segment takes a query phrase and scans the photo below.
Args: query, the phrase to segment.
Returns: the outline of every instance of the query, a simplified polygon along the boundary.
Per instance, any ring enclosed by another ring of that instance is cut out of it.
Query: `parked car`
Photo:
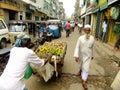
[[[11,42],[10,41],[9,31],[8,28],[6,24],[2,18],[0,18],[0,49],[7,47],[7,42]]]

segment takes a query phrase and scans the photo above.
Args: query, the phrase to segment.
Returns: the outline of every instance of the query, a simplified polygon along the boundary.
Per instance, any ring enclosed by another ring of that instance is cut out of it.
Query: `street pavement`
[[[114,51],[114,46],[115,45],[111,44],[107,43],[109,44],[105,43],[99,41],[96,41],[96,44],[99,50],[100,47],[100,50],[99,51],[103,53],[105,57],[106,56],[108,55],[112,60],[117,61],[119,62],[115,64],[117,65],[115,66],[118,66],[119,68],[120,58],[120,50],[116,51],[115,49]],[[120,69],[119,71],[115,77],[111,85],[111,88],[114,90],[120,90]]]

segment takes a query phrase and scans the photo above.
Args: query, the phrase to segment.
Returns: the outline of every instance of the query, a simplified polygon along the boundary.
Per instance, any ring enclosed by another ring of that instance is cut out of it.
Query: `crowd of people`
[[[46,35],[46,37],[49,33],[49,36],[55,37],[54,35],[55,35],[53,31],[54,30],[58,29],[56,30],[58,30],[58,35],[56,37],[61,37],[62,35],[62,31],[65,30],[66,32],[66,37],[69,37],[69,34],[72,32],[74,32],[74,29],[76,25],[75,22],[72,22],[68,21],[64,22],[60,21],[61,22],[53,23],[55,22],[51,23],[47,23],[49,24],[43,23],[42,22],[38,28],[40,29],[38,29],[38,33],[39,37],[42,37]]]

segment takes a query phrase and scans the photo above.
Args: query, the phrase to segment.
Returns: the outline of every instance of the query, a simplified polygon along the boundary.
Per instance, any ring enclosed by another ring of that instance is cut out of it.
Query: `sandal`
[[[84,90],[88,90],[87,84],[86,81],[82,81],[82,85],[84,89]]]

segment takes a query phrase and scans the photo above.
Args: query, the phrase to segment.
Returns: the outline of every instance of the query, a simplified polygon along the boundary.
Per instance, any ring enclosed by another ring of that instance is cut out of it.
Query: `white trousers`
[[[82,80],[87,81],[88,76],[88,72],[87,72],[83,70],[82,69],[81,77],[82,75]]]

